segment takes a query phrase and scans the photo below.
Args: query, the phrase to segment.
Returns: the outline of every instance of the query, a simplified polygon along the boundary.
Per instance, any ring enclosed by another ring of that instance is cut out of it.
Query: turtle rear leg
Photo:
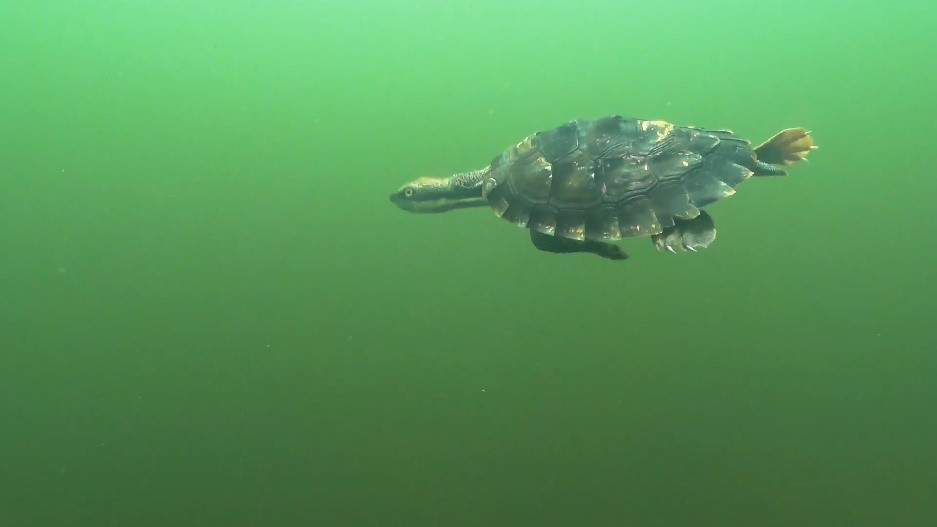
[[[530,229],[530,237],[533,244],[537,249],[542,251],[561,254],[566,253],[591,253],[610,260],[623,260],[628,258],[628,255],[618,246],[614,244],[588,240],[581,241],[542,233],[536,230]]]
[[[707,212],[701,210],[699,215],[692,219],[687,220],[674,218],[674,225],[665,229],[660,233],[652,236],[652,241],[658,250],[665,250],[674,253],[681,249],[695,252],[698,248],[706,248],[715,240],[716,232],[714,222]]]
[[[809,131],[804,128],[788,128],[779,132],[754,149],[757,160],[767,164],[784,166],[806,160],[807,155],[813,150],[817,148]]]

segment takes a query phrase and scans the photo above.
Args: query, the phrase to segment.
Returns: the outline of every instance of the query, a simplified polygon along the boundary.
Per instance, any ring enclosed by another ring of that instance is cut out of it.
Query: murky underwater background
[[[915,526],[937,525],[937,342],[934,335],[935,69],[937,7],[924,2],[759,2],[621,1],[340,2],[7,1],[0,9],[0,385],[0,526],[215,526]],[[646,238],[623,242],[632,259],[617,263],[586,255],[550,255],[533,250],[525,232],[478,208],[425,217],[398,211],[386,197],[405,180],[477,168],[529,133],[573,119],[614,113],[733,130],[757,143],[789,125],[811,128],[821,148],[784,178],[745,182],[734,197],[709,207],[720,233],[712,248],[696,254],[658,254]]]

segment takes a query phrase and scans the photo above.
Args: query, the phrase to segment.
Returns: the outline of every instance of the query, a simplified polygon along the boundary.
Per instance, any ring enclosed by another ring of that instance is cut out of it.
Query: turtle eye
[[[403,195],[408,198],[413,197],[414,191],[413,189],[408,187],[409,188],[404,189]]]

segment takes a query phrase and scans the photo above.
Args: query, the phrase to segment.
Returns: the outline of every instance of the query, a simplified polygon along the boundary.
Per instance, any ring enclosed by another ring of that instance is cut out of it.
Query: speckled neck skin
[[[482,197],[482,185],[489,172],[489,167],[486,167],[476,170],[458,173],[451,176],[447,180],[448,184],[454,195],[458,194],[462,195],[469,194],[472,196]]]

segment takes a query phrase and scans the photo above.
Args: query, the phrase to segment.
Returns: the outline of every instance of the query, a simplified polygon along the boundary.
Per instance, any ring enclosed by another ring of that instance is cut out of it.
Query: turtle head
[[[439,213],[459,208],[476,207],[486,205],[487,201],[482,198],[480,185],[466,185],[454,176],[446,178],[422,177],[416,179],[403,185],[396,191],[390,195],[390,200],[401,209],[415,213]]]

